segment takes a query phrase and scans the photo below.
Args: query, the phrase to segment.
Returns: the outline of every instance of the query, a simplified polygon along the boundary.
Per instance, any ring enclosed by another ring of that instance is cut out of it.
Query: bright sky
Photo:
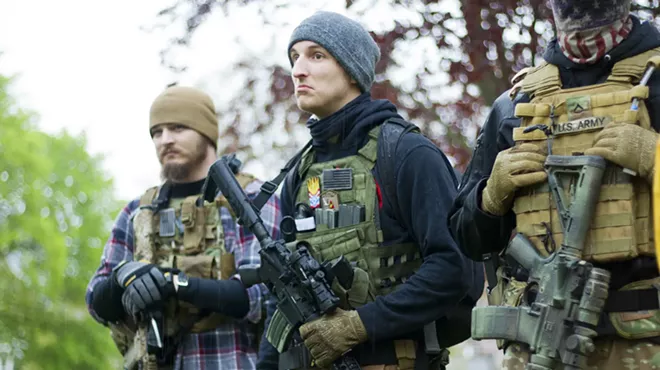
[[[17,75],[12,91],[21,106],[36,111],[39,115],[39,127],[48,132],[56,132],[65,129],[72,133],[86,132],[90,153],[105,155],[105,168],[114,176],[117,195],[125,199],[134,198],[150,185],[159,182],[159,167],[148,133],[148,110],[152,100],[171,80],[172,76],[159,66],[157,38],[139,30],[140,23],[149,21],[164,3],[151,0],[131,1],[93,2],[78,0],[40,1],[3,0],[0,6],[0,74]]]
[[[159,166],[148,132],[148,114],[151,103],[167,84],[177,80],[180,84],[200,86],[212,95],[217,107],[222,107],[236,91],[227,86],[227,76],[232,77],[231,64],[246,50],[257,57],[286,64],[286,43],[294,26],[319,8],[344,13],[345,0],[267,0],[266,5],[272,7],[284,3],[295,3],[282,14],[288,25],[276,29],[261,24],[254,8],[231,11],[232,18],[228,19],[218,12],[209,18],[193,39],[191,48],[177,54],[176,58],[189,66],[189,71],[181,76],[175,76],[160,65],[159,52],[165,44],[166,35],[162,33],[147,33],[139,28],[154,24],[158,11],[173,4],[175,0],[124,0],[106,1],[60,0],[0,0],[0,74],[16,76],[11,92],[17,99],[20,106],[38,112],[38,125],[44,131],[55,133],[64,129],[75,134],[85,132],[88,140],[88,151],[105,156],[104,167],[115,180],[116,195],[121,199],[127,200],[137,197],[147,188],[159,183]],[[392,29],[394,16],[387,0],[365,1],[369,8],[355,6],[353,12],[364,13],[362,19],[374,30]],[[402,57],[406,59],[405,70],[397,71],[392,78],[403,84],[413,76],[417,67],[413,62],[423,60],[433,53],[433,44],[420,42],[413,47],[405,48]],[[411,9],[399,8],[394,11],[398,20],[404,18],[414,20],[420,16]],[[259,176],[271,176],[279,170],[265,165],[249,170]],[[459,11],[454,1],[443,0],[439,6]],[[270,46],[283,52],[270,55],[262,52]],[[271,40],[271,34],[281,35]]]
[[[53,133],[65,129],[73,133],[85,132],[88,139],[88,148],[91,153],[105,155],[105,168],[114,178],[117,197],[130,200],[142,193],[146,188],[159,182],[159,166],[148,132],[148,115],[150,104],[167,84],[177,80],[176,76],[160,65],[159,52],[165,41],[165,33],[147,33],[139,28],[154,24],[158,11],[170,5],[172,1],[140,0],[117,0],[110,2],[92,2],[80,0],[38,1],[2,0],[0,6],[0,74],[16,76],[11,93],[16,96],[19,104],[38,113],[40,129]],[[229,21],[219,14],[210,19],[193,40],[192,48],[176,56],[189,64],[189,72],[177,78],[180,84],[206,85],[210,76],[219,71],[226,71],[237,52],[234,46],[237,32],[245,39],[259,42],[259,26],[240,16]],[[219,106],[223,97],[210,91]]]

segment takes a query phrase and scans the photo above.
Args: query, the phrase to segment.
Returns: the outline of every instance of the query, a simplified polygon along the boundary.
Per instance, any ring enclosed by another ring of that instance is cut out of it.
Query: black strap
[[[312,144],[312,140],[310,140],[301,150],[294,155],[281,170],[279,174],[272,180],[264,182],[261,187],[260,192],[255,198],[252,203],[256,210],[260,211],[265,204],[275,192],[278,188],[280,184],[292,168],[294,168],[300,161],[303,155]]]
[[[636,290],[614,291],[610,291],[607,300],[605,304],[604,311],[609,312],[627,312],[653,310],[657,310],[660,308],[659,295],[660,291],[656,289],[634,289]]]
[[[486,278],[488,285],[487,290],[487,294],[490,295],[492,291],[498,284],[497,271],[499,267],[500,258],[497,252],[491,252],[483,255],[483,261],[486,274]]]
[[[169,182],[165,182],[159,189],[157,197],[153,201],[151,206],[155,207],[154,213],[156,213],[164,208],[168,205],[171,194],[172,188],[172,184]]]
[[[388,199],[393,209],[397,214],[397,218],[400,219],[398,215],[398,200],[396,194],[396,184],[395,163],[396,151],[400,141],[405,134],[418,129],[415,125],[399,118],[391,118],[382,124],[378,140],[377,153],[378,170],[382,188],[383,200]]]

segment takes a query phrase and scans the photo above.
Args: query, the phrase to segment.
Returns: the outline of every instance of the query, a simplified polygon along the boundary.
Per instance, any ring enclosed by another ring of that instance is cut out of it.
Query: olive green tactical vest
[[[350,290],[346,291],[335,282],[332,288],[338,296],[346,298],[343,309],[354,309],[373,300],[373,296],[384,295],[392,292],[416,271],[422,263],[419,247],[414,243],[394,245],[383,245],[383,234],[379,224],[379,215],[376,185],[372,172],[377,158],[377,143],[381,125],[369,131],[369,141],[356,155],[322,163],[315,163],[315,155],[311,147],[303,156],[298,169],[302,184],[296,198],[296,204],[301,203],[309,205],[315,213],[315,230],[304,232],[299,229],[296,235],[297,241],[305,241],[311,245],[310,252],[320,263],[331,260],[342,255],[348,260],[356,264],[354,281]],[[276,311],[267,330],[267,339],[281,352],[285,350],[293,330],[282,314]],[[323,217],[323,211],[326,215],[337,211],[337,216]],[[339,213],[343,208],[351,209],[350,213]],[[365,211],[355,211],[362,206]],[[351,213],[352,217],[340,218]]]
[[[236,273],[234,256],[225,250],[225,237],[219,211],[221,206],[229,209],[227,200],[222,196],[217,198],[214,202],[204,202],[203,206],[195,205],[199,195],[170,199],[167,207],[155,214],[151,206],[158,194],[159,187],[154,187],[147,190],[140,200],[140,207],[136,212],[133,219],[134,237],[134,260],[155,264],[162,268],[174,268],[183,272],[189,277],[212,279],[228,279]],[[212,330],[231,319],[216,313],[202,316],[197,308],[185,302],[171,300],[167,306],[165,316],[166,320],[166,336],[173,336],[183,329],[196,333]],[[111,327],[116,344],[123,354],[136,342],[140,333],[124,328]],[[243,188],[256,179],[252,175],[240,174],[236,177]],[[166,217],[165,227],[161,229],[161,219]],[[161,235],[161,231],[165,231],[165,235]]]
[[[649,93],[649,88],[638,84],[650,58],[660,56],[660,47],[616,63],[606,81],[600,84],[563,90],[558,68],[552,64],[543,63],[514,77],[515,86],[512,90],[512,98],[519,90],[531,96],[530,103],[517,103],[515,110],[516,116],[521,118],[521,126],[514,129],[513,136],[516,145],[529,142],[545,147],[547,143],[547,136],[540,130],[524,132],[530,126],[543,124],[553,128],[552,155],[579,155],[592,146],[595,135],[610,122],[632,123],[652,131],[649,114],[644,102]],[[646,180],[626,173],[619,167],[610,164],[605,172],[596,207],[583,253],[583,259],[594,262],[609,262],[624,261],[643,255],[654,256],[652,209],[650,187]],[[558,215],[547,183],[522,189],[517,193],[513,207],[516,218],[517,231],[524,234],[544,257],[553,253],[561,246],[563,237]],[[627,313],[610,313],[610,318],[618,333],[625,338],[644,338],[660,335],[660,310],[633,320]],[[498,285],[489,298],[490,304],[519,306],[526,283],[504,277],[501,268],[498,272]],[[624,286],[622,290],[645,288],[659,281],[651,281],[641,285],[637,282]],[[640,99],[639,109],[631,111],[631,103],[634,98]],[[560,180],[565,191],[570,190],[570,179]]]

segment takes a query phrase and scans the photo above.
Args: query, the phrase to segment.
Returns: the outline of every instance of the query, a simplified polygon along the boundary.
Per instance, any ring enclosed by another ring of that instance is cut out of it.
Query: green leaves
[[[112,195],[112,182],[101,170],[101,158],[91,156],[87,153],[85,136],[72,136],[66,132],[50,135],[39,131],[32,122],[36,115],[21,110],[7,93],[8,79],[0,76],[0,346],[8,347],[17,369],[118,369],[119,354],[110,338],[108,329],[95,322],[88,313],[85,303],[85,292],[88,281],[98,266],[102,249],[117,211],[117,204]]]

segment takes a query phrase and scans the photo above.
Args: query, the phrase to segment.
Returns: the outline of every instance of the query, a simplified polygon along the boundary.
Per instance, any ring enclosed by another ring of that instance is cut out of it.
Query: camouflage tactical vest
[[[204,201],[203,207],[195,205],[200,195],[195,195],[177,199],[170,199],[167,206],[155,213],[152,206],[161,188],[154,187],[147,190],[140,199],[140,207],[136,212],[133,219],[134,237],[134,260],[155,264],[162,268],[173,268],[181,270],[189,277],[212,279],[229,279],[236,272],[234,256],[226,251],[224,230],[220,218],[220,207],[225,207],[229,209],[227,200],[221,196],[211,203]],[[174,336],[183,329],[193,333],[198,333],[212,330],[231,319],[217,313],[205,314],[189,303],[172,300],[167,305],[165,316],[166,336]],[[123,355],[128,350],[142,351],[145,347],[136,343],[145,340],[141,331],[129,330],[125,327],[121,328],[113,327],[113,338]],[[256,179],[252,175],[240,174],[236,177],[243,188]]]
[[[544,63],[515,77],[511,96],[521,91],[530,95],[530,103],[517,103],[514,114],[521,119],[521,126],[514,129],[513,138],[516,144],[531,142],[545,147],[547,143],[546,134],[539,130],[524,133],[527,127],[540,124],[548,125],[553,131],[552,155],[579,155],[592,146],[596,134],[611,121],[638,125],[652,131],[649,114],[643,100],[649,96],[649,87],[638,85],[649,58],[660,55],[658,48],[621,61],[615,64],[610,75],[604,83],[576,88],[562,89],[558,67]],[[614,164],[609,164],[604,175],[599,197],[583,253],[583,259],[595,262],[611,262],[628,260],[643,255],[654,256],[650,187],[645,179],[630,175]],[[562,243],[562,233],[557,210],[546,183],[522,189],[517,193],[513,207],[516,217],[517,231],[524,234],[544,257],[555,252]],[[642,338],[660,335],[660,311],[654,314],[633,318],[625,313],[610,313],[610,318],[618,333],[625,338]],[[498,272],[499,285],[489,298],[491,304],[519,305],[526,283],[507,278],[503,281],[503,273],[501,268]],[[654,281],[643,283],[637,282],[624,286],[622,290],[648,288]],[[639,98],[639,110],[630,110],[633,98]],[[569,180],[561,180],[565,191],[571,188]]]
[[[315,163],[315,152],[310,148],[303,156],[298,169],[302,184],[296,198],[296,204],[302,203],[307,205],[314,211],[313,231],[301,231],[301,224],[297,226],[296,241],[307,241],[311,247],[309,252],[321,263],[331,260],[342,255],[356,265],[354,281],[349,291],[344,290],[338,283],[333,284],[333,289],[342,300],[344,309],[354,309],[371,301],[376,296],[391,293],[418,269],[422,262],[419,247],[414,243],[382,246],[383,234],[380,228],[376,183],[372,173],[377,157],[377,146],[381,125],[370,131],[368,143],[359,150],[357,155],[322,163]],[[270,343],[281,352],[287,347],[291,329],[283,316],[276,312],[266,333]],[[395,341],[400,366],[403,358],[414,360],[415,356],[413,341]]]

